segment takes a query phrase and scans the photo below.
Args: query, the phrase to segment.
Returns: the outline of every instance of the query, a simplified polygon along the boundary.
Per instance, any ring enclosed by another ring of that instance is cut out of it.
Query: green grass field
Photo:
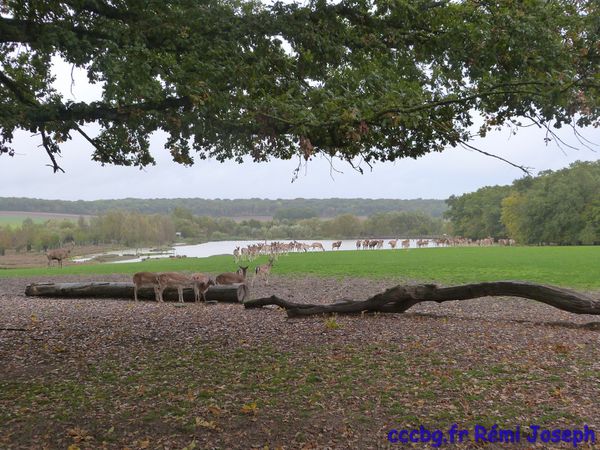
[[[49,220],[53,219],[58,220],[63,220],[76,221],[77,217],[76,216],[58,215],[54,215],[50,213],[46,215],[41,213],[33,213],[32,215],[22,214],[17,213],[13,214],[6,212],[0,212],[0,227],[8,226],[11,227],[20,227],[25,219],[29,218],[36,224],[40,224],[44,223]]]
[[[410,281],[438,282],[448,284],[483,281],[506,280],[522,280],[575,288],[600,289],[600,247],[492,247],[488,248],[450,248],[407,250],[320,252],[280,256],[275,265],[272,273],[282,275],[309,275],[343,277],[392,278],[399,282]],[[231,256],[215,256],[207,258],[195,258],[151,260],[138,263],[79,265],[59,269],[54,266],[49,268],[9,269],[0,271],[0,277],[54,276],[72,274],[90,275],[116,273],[134,273],[140,271],[188,271],[217,273],[237,269]],[[250,263],[250,270],[266,261],[266,256]]]
[[[22,223],[27,217],[27,216],[16,215],[12,216],[6,216],[0,215],[0,227],[8,226],[11,227],[21,227]],[[32,219],[34,223],[42,223],[49,219],[47,218],[37,217]]]

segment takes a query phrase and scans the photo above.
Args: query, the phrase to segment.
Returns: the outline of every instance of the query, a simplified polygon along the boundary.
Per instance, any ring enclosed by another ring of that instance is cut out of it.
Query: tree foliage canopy
[[[556,171],[546,171],[535,177],[526,177],[516,181],[510,186],[484,187],[472,193],[450,197],[447,201],[449,209],[444,215],[451,220],[453,233],[467,237],[477,239],[488,236],[499,238],[511,237],[521,244],[600,244],[600,161],[595,162],[578,162],[571,164],[569,168]]]
[[[354,165],[418,156],[469,142],[475,114],[485,117],[479,135],[501,125],[521,126],[531,122],[550,129],[567,124],[598,126],[600,74],[600,4],[595,0],[344,0],[337,2],[312,0],[306,4],[276,2],[272,6],[249,0],[7,0],[0,2],[0,153],[14,153],[11,143],[16,129],[38,133],[55,171],[60,169],[55,159],[61,144],[80,132],[94,148],[93,159],[108,164],[144,166],[154,162],[149,150],[149,136],[158,129],[167,133],[166,147],[177,163],[192,164],[195,157],[238,160],[247,155],[260,162],[272,157],[309,159],[318,154],[340,157]],[[69,101],[52,87],[51,57],[59,57],[75,67],[86,69],[89,81],[103,84],[102,98],[92,102]],[[94,122],[101,131],[92,136],[82,127]]]

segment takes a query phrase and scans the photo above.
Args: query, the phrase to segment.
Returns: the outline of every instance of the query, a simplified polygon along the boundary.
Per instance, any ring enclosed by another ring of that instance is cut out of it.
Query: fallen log
[[[25,292],[26,296],[34,296],[60,298],[105,298],[130,300],[134,298],[133,289],[133,284],[129,282],[82,282],[80,283],[34,283],[27,286]],[[240,283],[238,284],[210,286],[205,295],[207,301],[232,302],[243,302],[249,292],[246,284]],[[138,298],[146,300],[156,300],[153,288],[142,287],[138,291]],[[163,297],[167,301],[178,301],[177,289],[169,288],[164,291]],[[194,293],[192,288],[184,288],[183,293],[184,301],[194,301]]]
[[[246,308],[253,308],[271,305],[277,305],[286,310],[288,317],[307,316],[311,315],[332,313],[345,314],[354,314],[367,312],[403,313],[416,304],[426,301],[442,302],[462,300],[491,296],[509,296],[526,298],[544,303],[562,310],[578,314],[600,315],[600,301],[582,293],[557,287],[524,282],[508,281],[501,281],[442,287],[432,284],[410,285],[399,285],[386,290],[363,301],[351,300],[346,299],[340,302],[326,305],[297,303],[288,301],[275,296],[250,300],[243,303]]]

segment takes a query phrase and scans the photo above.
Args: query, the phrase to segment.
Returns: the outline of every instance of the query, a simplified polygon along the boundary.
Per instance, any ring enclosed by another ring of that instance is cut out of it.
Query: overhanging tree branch
[[[65,172],[58,164],[56,160],[55,155],[60,152],[57,144],[52,141],[47,135],[43,129],[41,131],[42,140],[42,144],[52,163],[52,165],[48,165],[53,168],[54,173],[59,172],[57,171]]]
[[[271,7],[248,1],[201,3],[185,0],[139,2],[100,0],[63,0],[47,3],[30,0],[14,0],[5,4],[0,22],[0,96],[7,111],[0,124],[9,143],[16,129],[46,132],[47,137],[69,138],[69,130],[76,130],[93,146],[105,141],[110,148],[100,149],[104,163],[144,165],[148,160],[147,142],[151,133],[161,128],[169,134],[167,149],[181,156],[177,161],[189,164],[189,149],[221,161],[250,155],[264,162],[271,157],[290,158],[299,153],[300,137],[311,140],[315,154],[335,155],[348,162],[360,155],[367,164],[422,155],[470,140],[466,131],[477,112],[487,116],[490,124],[499,125],[536,111],[545,123],[568,124],[575,116],[583,127],[598,122],[598,55],[592,44],[599,30],[589,19],[599,12],[594,2],[586,2],[586,9],[563,8],[562,1],[518,3],[419,0],[381,4],[367,3],[349,7],[347,3],[276,4]],[[68,103],[51,85],[53,74],[47,62],[58,53],[68,62],[85,69],[91,81],[105,84],[101,101]],[[81,131],[82,124],[96,122],[104,129],[96,140]]]

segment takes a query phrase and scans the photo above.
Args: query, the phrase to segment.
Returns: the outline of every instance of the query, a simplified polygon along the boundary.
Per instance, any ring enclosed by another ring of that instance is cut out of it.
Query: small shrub
[[[335,315],[334,315],[327,318],[324,323],[325,323],[325,328],[329,330],[335,330],[341,328],[341,325],[337,322],[336,317]]]

